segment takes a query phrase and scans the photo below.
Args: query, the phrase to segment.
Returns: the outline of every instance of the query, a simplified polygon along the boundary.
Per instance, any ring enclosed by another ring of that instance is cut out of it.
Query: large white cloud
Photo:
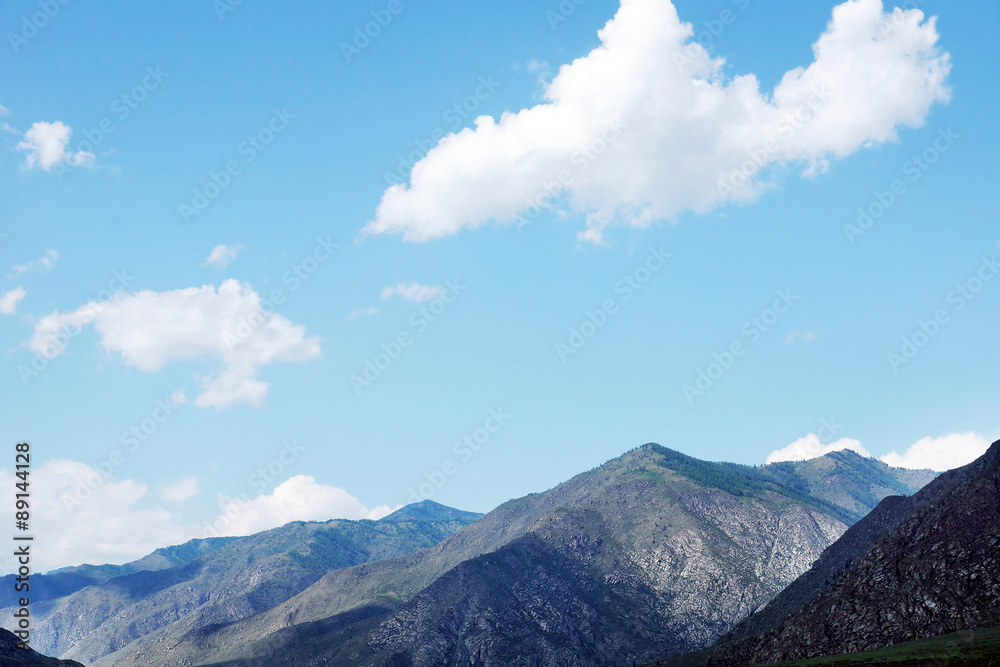
[[[411,170],[409,185],[389,186],[364,234],[399,233],[412,242],[441,237],[494,220],[507,223],[526,210],[529,219],[538,213],[531,205],[572,210],[587,215],[583,238],[599,242],[605,227],[614,222],[643,227],[656,219],[671,219],[686,210],[703,213],[726,203],[753,201],[768,185],[770,167],[801,163],[810,174],[821,171],[831,159],[843,157],[865,146],[897,140],[897,128],[922,125],[932,105],[949,97],[945,83],[950,67],[949,56],[938,49],[935,22],[917,10],[884,12],[881,0],[850,0],[836,7],[828,27],[813,46],[814,62],[788,71],[771,94],[762,93],[754,74],[725,78],[723,58],[714,58],[692,39],[692,26],[681,22],[670,0],[622,0],[620,9],[599,33],[601,44],[586,56],[562,67],[545,91],[545,103],[494,118],[478,117],[473,127],[445,137]]]
[[[836,451],[851,450],[865,457],[872,457],[871,453],[861,445],[857,439],[844,438],[829,444],[822,444],[819,437],[813,433],[802,438],[781,449],[773,451],[766,459],[767,464],[786,461],[802,461],[820,457]]]
[[[890,466],[916,469],[929,469],[937,471],[945,471],[966,465],[983,455],[990,446],[989,441],[973,432],[955,433],[939,437],[925,437],[913,444],[901,455],[894,451],[880,458]]]
[[[263,494],[251,499],[241,500],[223,495],[219,497],[221,512],[219,519],[213,523],[213,534],[225,536],[236,536],[249,535],[297,520],[312,521],[324,521],[334,517],[348,519],[380,519],[396,509],[388,506],[381,506],[371,509],[364,506],[359,499],[342,489],[318,483],[311,476],[296,475],[274,488],[272,494]]]
[[[33,468],[30,478],[32,498],[31,508],[31,534],[35,536],[32,567],[36,571],[44,571],[60,567],[83,564],[114,563],[118,564],[139,558],[162,546],[181,543],[192,537],[193,529],[182,527],[172,513],[159,506],[142,503],[148,493],[147,485],[130,480],[117,480],[104,476],[89,465],[71,460],[54,460]],[[8,525],[13,525],[13,494],[17,480],[9,469],[0,469],[0,483],[9,495],[9,501],[3,503],[0,513]],[[2,562],[4,573],[10,572],[9,563]]]
[[[72,132],[71,128],[59,121],[53,123],[41,122],[34,123],[25,134],[23,139],[16,147],[27,152],[24,165],[28,170],[37,167],[47,171],[51,170],[55,166],[62,163],[78,166],[92,162],[94,158],[94,154],[81,150],[76,152],[66,151]]]
[[[259,408],[265,398],[270,385],[258,379],[259,367],[278,361],[303,361],[320,356],[319,338],[305,336],[305,326],[292,324],[287,318],[262,308],[260,296],[248,285],[231,279],[223,282],[217,289],[212,285],[161,292],[145,290],[134,294],[120,292],[108,303],[91,302],[69,313],[54,313],[39,319],[29,344],[32,350],[49,358],[62,353],[70,336],[92,322],[100,335],[105,349],[120,353],[125,363],[148,372],[157,371],[169,362],[210,357],[220,360],[224,366],[216,376],[208,375],[202,379],[202,393],[194,399],[197,406],[222,408],[236,402],[246,402]]]
[[[60,459],[35,466],[31,473],[31,534],[35,536],[32,566],[35,572],[82,564],[123,563],[138,559],[159,548],[206,536],[205,524],[186,520],[176,504],[189,499],[197,490],[197,479],[189,478],[155,493],[146,484],[128,479],[116,479],[113,472],[101,471],[79,461]],[[226,535],[245,535],[278,527],[291,521],[312,520],[379,518],[393,511],[387,507],[368,509],[356,498],[342,489],[316,482],[310,477],[297,476],[276,487],[272,493],[247,499],[236,505],[239,514],[232,528],[220,532]],[[14,498],[16,478],[11,470],[0,467],[0,481],[7,499],[0,506],[0,518],[7,526],[14,526]],[[0,576],[15,571],[17,565],[9,555],[0,557]],[[170,503],[169,509],[157,502],[156,495]],[[237,502],[220,495],[221,503]]]

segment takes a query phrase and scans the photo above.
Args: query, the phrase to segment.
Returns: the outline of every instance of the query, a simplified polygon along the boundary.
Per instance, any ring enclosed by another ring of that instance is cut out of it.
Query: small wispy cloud
[[[225,269],[231,262],[235,260],[242,249],[242,245],[229,246],[221,244],[214,247],[203,263],[203,266],[212,266],[219,269]]]
[[[0,298],[0,314],[10,315],[15,313],[18,303],[25,297],[26,293],[24,289],[19,286],[3,294]]]
[[[59,121],[53,123],[41,122],[35,122],[24,135],[24,139],[17,144],[17,149],[28,152],[23,167],[28,170],[38,167],[48,172],[57,165],[65,163],[75,166],[90,164],[95,157],[92,153],[81,150],[74,152],[66,150],[72,133],[72,128]]]
[[[52,270],[60,255],[56,249],[48,248],[39,259],[15,266],[7,275],[8,278],[12,278],[32,272],[41,272],[46,273]]]
[[[354,310],[346,317],[346,321],[351,322],[363,317],[372,316],[379,313],[378,309],[374,307],[368,307],[370,308]]]
[[[160,494],[163,499],[169,502],[179,502],[190,499],[198,494],[200,490],[197,477],[192,476],[161,488]]]
[[[814,342],[818,337],[816,333],[810,330],[800,331],[799,329],[795,329],[786,336],[784,340],[786,344],[797,342]]]
[[[439,296],[445,291],[441,286],[428,286],[419,284],[415,281],[409,282],[400,282],[395,285],[384,288],[381,293],[381,299],[387,300],[394,296],[396,296],[415,303],[423,303]]]

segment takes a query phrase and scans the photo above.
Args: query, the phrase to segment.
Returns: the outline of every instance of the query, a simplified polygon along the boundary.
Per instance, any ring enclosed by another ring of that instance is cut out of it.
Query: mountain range
[[[296,522],[249,537],[194,540],[180,546],[161,549],[138,561],[122,566],[83,566],[32,577],[32,649],[91,664],[144,638],[177,635],[228,623],[265,611],[301,592],[331,570],[408,553],[430,546],[476,520],[480,515],[449,508],[428,501],[403,508],[378,521]],[[0,584],[6,605],[11,605],[12,575]],[[13,608],[0,609],[3,618],[12,618]]]
[[[295,524],[247,538],[195,542],[158,553],[124,568],[78,568],[51,574],[51,597],[36,606],[35,649],[95,666],[248,664],[303,665],[629,665],[706,648],[804,574],[829,546],[888,496],[913,494],[936,476],[933,472],[896,469],[846,450],[808,461],[755,467],[702,461],[650,443],[544,492],[509,501],[481,518],[427,502],[406,507],[380,521]]]

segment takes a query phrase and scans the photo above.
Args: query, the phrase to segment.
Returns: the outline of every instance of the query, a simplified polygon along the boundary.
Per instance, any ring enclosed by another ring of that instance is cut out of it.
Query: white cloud
[[[196,406],[221,408],[236,402],[246,402],[258,408],[265,399],[269,385],[257,379],[259,367],[278,361],[303,361],[317,358],[321,352],[318,338],[305,336],[305,326],[293,324],[285,317],[262,309],[260,296],[247,284],[229,279],[216,288],[212,285],[161,292],[146,290],[133,294],[119,293],[108,303],[91,302],[69,313],[56,312],[39,319],[29,345],[32,350],[51,359],[63,352],[69,335],[93,323],[107,351],[120,353],[124,363],[148,372],[158,371],[169,362],[212,357],[222,362],[223,367],[219,374],[202,378],[202,392],[194,401]]]
[[[23,288],[19,286],[7,292],[0,296],[0,314],[10,315],[15,313],[18,303],[26,296],[26,292]]]
[[[192,529],[186,529],[179,525],[174,515],[161,507],[144,502],[148,494],[147,485],[130,480],[117,480],[106,477],[89,465],[71,460],[54,460],[33,468],[31,475],[32,507],[32,532],[35,536],[33,567],[38,571],[86,563],[122,563],[139,558],[162,546],[181,543],[192,537]],[[13,489],[17,480],[11,471],[0,468],[0,483],[6,489]],[[0,507],[0,514],[12,521],[12,501]]]
[[[147,484],[127,479],[120,480],[79,461],[61,459],[34,466],[31,474],[33,554],[32,569],[40,571],[81,564],[119,564],[138,559],[161,547],[183,543],[191,539],[204,537],[205,525],[187,521],[179,514],[160,505]],[[388,506],[369,509],[343,489],[315,482],[312,477],[292,477],[274,489],[274,493],[247,500],[235,506],[241,513],[227,535],[249,534],[277,527],[291,521],[312,520],[379,518],[391,512]],[[11,500],[0,504],[0,518],[7,526],[14,523],[13,495],[17,479],[11,470],[0,467],[0,482]],[[192,477],[160,490],[159,497],[170,503],[189,498],[197,490],[197,480]],[[0,555],[0,575],[16,571],[17,564],[10,555]],[[220,495],[222,503],[238,502]]]
[[[878,459],[890,466],[911,469],[927,469],[942,472],[966,465],[984,454],[990,445],[989,441],[973,432],[951,434],[935,438],[925,437],[913,444],[901,455],[894,451]],[[820,457],[835,451],[849,449],[865,457],[873,458],[872,454],[857,440],[844,438],[827,445],[822,444],[818,436],[810,434],[783,448],[772,452],[766,459],[767,464],[783,461],[801,461]]]
[[[439,286],[425,286],[413,281],[408,283],[401,282],[394,286],[390,286],[383,289],[381,293],[381,299],[386,300],[395,295],[412,302],[421,303],[428,301],[441,295],[445,290]]]
[[[880,460],[891,466],[914,469],[929,469],[937,471],[944,471],[960,467],[972,462],[986,452],[990,445],[986,439],[973,432],[955,433],[935,438],[927,437],[921,439],[912,445],[901,455],[894,451],[884,456]]]
[[[4,116],[9,115],[9,111],[6,107],[1,104],[0,105],[0,116]]]
[[[180,502],[191,498],[197,495],[200,491],[197,477],[191,476],[174,483],[161,488],[160,494],[163,499],[169,502]]]
[[[52,270],[59,258],[59,252],[53,248],[49,248],[44,252],[43,256],[36,260],[33,260],[24,264],[17,265],[6,275],[9,279],[17,276],[36,271],[46,273]]]
[[[350,322],[358,319],[363,316],[373,316],[379,313],[378,309],[374,307],[370,307],[365,309],[360,309],[352,311],[346,318],[346,321]]]
[[[324,521],[335,518],[354,519],[380,519],[398,508],[384,506],[368,509],[355,497],[342,489],[318,483],[310,476],[296,475],[275,488],[271,495],[261,495],[253,499],[241,501],[223,495],[219,497],[221,514],[230,517],[227,526],[218,534],[232,536],[247,535],[270,529],[296,520],[313,521]]]
[[[81,150],[76,152],[66,151],[72,132],[71,128],[59,121],[53,123],[41,122],[34,123],[24,136],[24,140],[18,143],[17,148],[28,152],[24,165],[27,169],[38,167],[46,171],[59,164],[65,163],[77,166],[90,163],[94,158],[94,154]]]
[[[601,44],[585,56],[563,66],[545,90],[545,102],[517,112],[505,112],[497,122],[487,115],[476,119],[475,126],[445,137],[413,167],[409,183],[389,186],[363,234],[400,233],[409,241],[426,241],[494,221],[507,222],[534,204],[586,214],[585,240],[600,241],[605,227],[614,222],[643,228],[657,219],[672,219],[685,210],[701,214],[727,203],[754,201],[767,187],[775,166],[799,164],[810,174],[822,171],[830,160],[846,156],[863,147],[898,140],[897,128],[922,126],[933,103],[948,101],[949,55],[940,51],[934,18],[927,21],[919,10],[883,12],[881,0],[850,0],[834,8],[828,28],[813,45],[813,63],[788,71],[770,94],[761,91],[754,74],[725,78],[723,58],[714,58],[692,39],[692,26],[681,22],[670,0],[622,0],[618,13],[599,33]],[[748,184],[741,186],[740,168],[748,174]],[[561,171],[570,177],[560,184]]]
[[[792,343],[800,341],[805,342],[814,342],[817,338],[817,334],[811,330],[802,331],[795,329],[785,337],[785,343]]]
[[[822,444],[818,436],[814,434],[810,434],[781,449],[776,450],[769,454],[766,460],[767,464],[785,461],[802,461],[817,458],[836,451],[850,450],[866,457],[872,457],[871,453],[861,445],[858,440],[843,438],[829,444]]]
[[[231,246],[221,244],[214,247],[204,262],[202,266],[213,266],[220,269],[226,268],[231,262],[235,260],[242,247],[241,245]]]
[[[171,394],[170,400],[174,404],[179,405],[183,405],[187,403],[187,398],[184,390],[177,390]]]

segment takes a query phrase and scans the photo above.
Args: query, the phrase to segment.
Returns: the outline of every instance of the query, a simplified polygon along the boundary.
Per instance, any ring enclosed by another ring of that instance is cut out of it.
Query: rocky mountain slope
[[[957,631],[1000,626],[1000,441],[981,458],[968,466],[943,474],[911,498],[889,498],[827,550],[812,569],[769,604],[704,653],[664,664],[689,665],[746,665],[843,654],[886,647]]]
[[[432,546],[477,519],[480,515],[447,508],[429,501],[403,508],[379,521],[333,521],[322,523],[297,522],[252,536],[228,539],[200,540],[161,551],[127,566],[83,567],[39,577],[40,582],[55,581],[41,592],[78,587],[71,594],[58,597],[32,596],[33,647],[51,654],[77,659],[88,664],[155,632],[183,634],[199,629],[232,622],[270,609],[302,591],[330,571],[371,561],[399,556]],[[10,619],[10,608],[0,612]]]
[[[647,445],[541,494],[535,494],[507,503],[432,549],[331,573],[298,595],[267,612],[207,631],[137,643],[99,661],[97,665],[170,665],[218,663],[253,656],[230,664],[475,665],[621,665],[707,646],[805,572],[824,549],[887,494],[914,491],[934,474],[897,470],[848,453],[823,460],[758,468],[704,462],[655,445]]]
[[[84,667],[77,662],[61,660],[45,656],[31,649],[24,650],[18,646],[19,640],[17,636],[5,629],[0,628],[0,667]]]

